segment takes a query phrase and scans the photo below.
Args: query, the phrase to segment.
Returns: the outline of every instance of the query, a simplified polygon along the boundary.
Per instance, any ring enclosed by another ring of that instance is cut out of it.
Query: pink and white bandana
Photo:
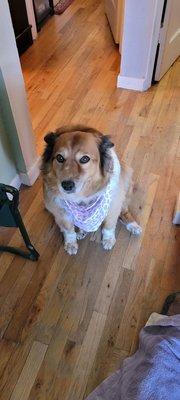
[[[87,232],[93,232],[97,230],[100,226],[106,217],[109,209],[112,197],[112,187],[111,183],[109,183],[104,193],[101,194],[87,204],[83,203],[77,203],[69,201],[63,200],[63,206],[66,210],[68,214],[72,219],[75,226]]]

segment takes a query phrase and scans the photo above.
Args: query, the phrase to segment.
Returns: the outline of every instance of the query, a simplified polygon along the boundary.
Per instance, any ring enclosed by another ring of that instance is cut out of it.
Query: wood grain
[[[30,391],[35,379],[39,368],[41,364],[47,349],[46,345],[38,342],[34,342],[28,356],[22,371],[20,375],[14,390],[11,395],[10,400],[27,400],[29,396]]]

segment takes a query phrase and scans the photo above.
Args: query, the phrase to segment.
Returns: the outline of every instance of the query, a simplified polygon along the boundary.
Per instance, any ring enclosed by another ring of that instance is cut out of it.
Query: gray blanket
[[[139,344],[139,348],[133,356],[124,360],[122,368],[104,381],[86,400],[180,400],[180,315],[176,315],[172,317],[167,317],[157,321],[154,325],[150,325],[143,328],[140,333]]]

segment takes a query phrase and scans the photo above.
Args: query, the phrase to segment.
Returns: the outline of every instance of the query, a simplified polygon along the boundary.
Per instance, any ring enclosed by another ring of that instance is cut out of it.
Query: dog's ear
[[[59,136],[59,134],[55,132],[50,132],[44,137],[44,141],[45,141],[47,145],[46,146],[42,157],[43,163],[43,164],[49,162],[52,156],[53,152],[54,145],[56,140]]]
[[[44,141],[48,144],[54,144],[55,141],[59,135],[55,132],[49,132],[49,134],[48,132],[44,138]]]
[[[100,159],[101,166],[103,173],[110,172],[112,172],[113,166],[113,161],[109,151],[114,145],[111,141],[109,137],[110,136],[105,135],[101,137],[99,145]]]

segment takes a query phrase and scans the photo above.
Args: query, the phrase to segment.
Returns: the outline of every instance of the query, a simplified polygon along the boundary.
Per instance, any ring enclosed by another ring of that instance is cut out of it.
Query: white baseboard
[[[117,83],[117,87],[120,88],[132,90],[143,91],[147,90],[150,86],[147,81],[146,78],[137,78],[125,76],[123,76],[119,74],[118,76]]]
[[[38,177],[40,173],[40,158],[39,156],[33,165],[27,173],[20,173],[16,175],[10,183],[10,185],[18,189],[20,188],[21,184],[27,185],[28,186],[32,186]]]
[[[13,179],[10,184],[10,186],[12,186],[18,189],[20,188],[21,184],[21,180],[19,174],[17,174]]]
[[[32,166],[27,172],[28,173],[19,173],[22,184],[29,186],[32,186],[38,177],[40,173],[40,162],[41,158],[39,156]]]

